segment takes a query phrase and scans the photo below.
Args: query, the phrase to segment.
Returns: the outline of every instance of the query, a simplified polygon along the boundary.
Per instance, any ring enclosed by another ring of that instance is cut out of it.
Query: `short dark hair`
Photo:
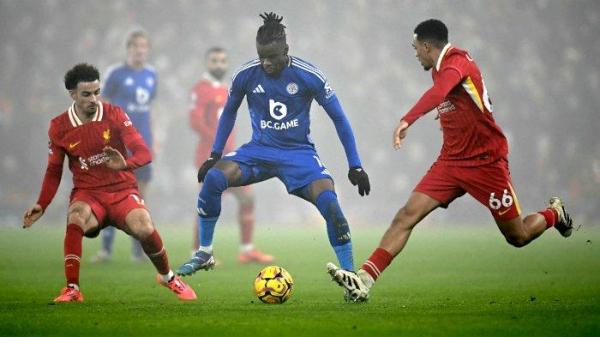
[[[441,48],[448,43],[448,30],[446,26],[442,21],[435,19],[429,19],[418,24],[414,30],[414,34],[416,35],[416,39],[422,42],[429,42]]]
[[[274,42],[286,42],[286,35],[285,30],[286,26],[281,23],[283,17],[276,14],[272,12],[268,13],[264,13],[259,15],[263,20],[263,25],[259,28],[257,33],[256,40],[259,44],[264,45]]]
[[[223,47],[217,46],[213,46],[206,50],[205,54],[205,58],[208,58],[208,56],[214,53],[225,53],[226,51]]]
[[[64,76],[64,82],[66,90],[74,90],[79,82],[92,82],[100,79],[100,74],[98,70],[92,65],[85,63],[79,63],[69,70]]]

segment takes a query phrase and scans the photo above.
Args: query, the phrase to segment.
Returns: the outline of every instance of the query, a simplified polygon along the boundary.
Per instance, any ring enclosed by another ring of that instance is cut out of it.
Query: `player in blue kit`
[[[156,97],[157,75],[154,68],[147,63],[150,45],[147,33],[141,30],[136,30],[129,34],[126,42],[127,54],[126,62],[112,66],[107,72],[105,83],[101,93],[103,99],[122,108],[127,114],[134,126],[142,136],[148,148],[153,149],[153,140],[151,124],[150,107],[152,100]],[[102,232],[102,249],[92,258],[92,262],[108,262],[111,258],[115,234],[114,226],[108,226]],[[152,177],[152,165],[147,165],[134,171],[138,185],[140,194],[145,198],[148,184]],[[141,246],[137,240],[132,240],[132,260],[137,262],[146,260]]]
[[[310,136],[310,107],[313,100],[322,106],[334,123],[339,138],[343,145],[349,166],[348,178],[353,185],[357,185],[361,197],[370,193],[369,179],[361,164],[351,127],[334,92],[323,73],[314,66],[296,57],[288,55],[288,47],[282,18],[273,13],[266,14],[262,16],[264,23],[257,32],[256,43],[259,58],[243,65],[233,76],[228,99],[221,116],[211,155],[198,171],[198,181],[204,182],[198,198],[198,210],[201,220],[200,248],[189,261],[182,265],[177,272],[181,275],[189,275],[201,269],[209,270],[214,266],[213,249],[213,235],[215,226],[221,210],[221,194],[230,187],[252,184],[276,177],[284,183],[288,192],[314,204],[326,220],[328,237],[342,268],[354,271],[350,230],[338,202],[332,177],[320,160]],[[245,95],[248,103],[253,132],[251,141],[221,158],[221,153],[234,125],[238,109]]]

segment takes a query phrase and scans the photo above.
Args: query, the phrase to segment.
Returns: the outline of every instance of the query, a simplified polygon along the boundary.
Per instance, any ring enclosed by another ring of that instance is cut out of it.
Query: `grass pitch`
[[[62,248],[63,228],[44,228],[43,222],[29,231],[5,228],[0,231],[0,336],[26,335],[35,336],[397,336],[600,336],[600,227],[584,228],[565,241],[553,229],[528,247],[517,249],[506,244],[498,231],[488,225],[466,228],[417,228],[403,253],[384,274],[372,290],[370,302],[363,304],[343,303],[342,290],[331,282],[324,268],[326,261],[336,261],[326,239],[325,229],[309,228],[284,229],[259,225],[257,229],[257,245],[276,256],[278,264],[289,270],[295,281],[295,291],[291,299],[283,305],[265,305],[253,296],[252,281],[261,266],[239,266],[236,261],[238,233],[234,227],[219,225],[215,243],[216,255],[223,264],[211,272],[200,272],[186,279],[196,290],[200,300],[190,303],[181,303],[167,290],[154,283],[154,271],[150,263],[136,264],[129,261],[129,239],[122,234],[117,237],[115,259],[111,264],[93,265],[87,261],[99,246],[99,239],[85,239],[81,278],[82,290],[86,300],[83,304],[53,305],[51,301],[63,285]],[[160,229],[174,269],[189,256],[191,230],[186,227]],[[362,262],[376,245],[384,228],[353,231],[356,263]]]

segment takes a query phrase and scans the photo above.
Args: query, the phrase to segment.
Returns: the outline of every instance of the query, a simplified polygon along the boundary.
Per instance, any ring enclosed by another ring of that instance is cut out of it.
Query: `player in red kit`
[[[41,217],[55,195],[61,180],[64,157],[68,156],[69,168],[73,175],[73,189],[71,193],[64,244],[64,265],[67,285],[53,301],[58,302],[80,302],[84,300],[79,288],[79,269],[82,252],[82,237],[96,237],[104,225],[112,224],[140,241],[143,249],[158,271],[157,282],[171,290],[182,300],[195,300],[195,291],[174,274],[169,266],[167,255],[160,236],[154,227],[149,214],[139,193],[133,170],[151,162],[151,153],[125,113],[120,107],[99,101],[100,89],[99,73],[95,67],[87,64],[78,64],[65,74],[64,83],[73,101],[69,108],[51,121],[48,134],[50,139],[48,164],[39,198],[36,204],[24,213],[24,228],[29,228]],[[132,154],[127,156],[127,149]]]
[[[201,80],[195,84],[191,92],[192,106],[190,113],[190,127],[199,134],[199,140],[195,158],[195,164],[198,169],[210,155],[212,144],[217,130],[219,118],[228,97],[228,88],[222,81],[227,69],[227,55],[224,49],[220,47],[212,47],[205,53],[205,60],[206,72]],[[236,198],[239,205],[238,216],[241,234],[240,253],[238,259],[240,263],[249,263],[256,262],[266,264],[270,263],[274,260],[273,256],[265,254],[255,248],[252,242],[252,237],[254,226],[254,197],[250,185],[229,189]],[[235,148],[235,136],[233,132],[224,146],[224,153],[232,152]],[[194,223],[194,232],[193,251],[197,251],[199,247],[199,226]]]
[[[334,280],[345,289],[350,300],[362,301],[367,299],[369,290],[394,257],[402,251],[414,226],[432,211],[439,207],[445,208],[455,199],[467,193],[489,209],[499,229],[509,243],[516,247],[523,247],[543,233],[547,228],[555,227],[564,238],[570,236],[573,228],[572,221],[559,198],[553,197],[545,210],[522,217],[521,208],[511,182],[508,164],[508,146],[504,134],[492,117],[492,105],[479,68],[467,52],[448,44],[448,30],[440,20],[431,19],[421,23],[415,28],[413,44],[418,59],[426,71],[432,70],[433,85],[419,100],[400,121],[393,134],[393,145],[396,150],[400,148],[409,128],[419,117],[436,108],[443,133],[443,144],[439,157],[415,188],[406,204],[399,210],[377,248],[356,274],[340,269],[330,263],[327,267]]]

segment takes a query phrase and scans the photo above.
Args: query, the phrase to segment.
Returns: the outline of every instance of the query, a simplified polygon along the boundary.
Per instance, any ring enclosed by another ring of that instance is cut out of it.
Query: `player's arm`
[[[338,136],[343,146],[345,152],[349,167],[348,177],[350,181],[354,186],[358,185],[359,193],[362,196],[370,194],[370,184],[368,176],[366,172],[362,167],[359,155],[357,150],[355,138],[350,124],[338,100],[334,95],[333,99],[323,106],[326,112],[333,122]]]
[[[30,228],[43,214],[48,205],[50,204],[56,193],[60,184],[62,175],[63,165],[65,154],[64,149],[54,143],[51,131],[50,132],[49,153],[47,167],[38,199],[35,205],[26,210],[24,214],[23,224],[23,228]]]
[[[214,139],[215,135],[215,130],[207,126],[206,121],[206,108],[208,104],[208,96],[201,90],[194,90],[191,94],[191,102],[192,106],[189,115],[189,123],[191,128],[195,131],[201,136],[203,140]]]
[[[133,170],[146,165],[152,161],[152,157],[151,152],[145,143],[142,137],[134,127],[126,114],[119,108],[117,114],[117,125],[123,142],[126,148],[130,151],[131,155],[126,160],[124,157],[118,150],[108,146],[103,149],[105,154],[109,158],[105,164],[108,167],[115,170]]]
[[[406,136],[406,132],[409,126],[413,124],[416,120],[442,103],[446,97],[455,86],[459,84],[462,79],[462,75],[458,69],[454,67],[445,67],[440,72],[432,87],[425,92],[417,102],[400,121],[394,132],[393,139],[393,144],[396,149],[400,148],[402,141]]]
[[[230,87],[229,95],[220,117],[215,138],[210,156],[202,165],[199,169],[197,175],[197,181],[202,182],[208,171],[221,158],[224,147],[233,129],[237,115],[237,111],[239,108],[245,95],[243,79],[242,80],[243,74],[237,74],[237,77],[235,74]]]
[[[363,169],[357,149],[354,134],[348,119],[334,91],[330,86],[325,78],[321,78],[317,76],[308,79],[310,85],[315,94],[315,99],[324,109],[333,122],[338,136],[343,146],[349,167],[348,177],[350,181],[354,186],[358,185],[358,191],[361,196],[370,194],[370,184],[368,176],[365,170]]]

